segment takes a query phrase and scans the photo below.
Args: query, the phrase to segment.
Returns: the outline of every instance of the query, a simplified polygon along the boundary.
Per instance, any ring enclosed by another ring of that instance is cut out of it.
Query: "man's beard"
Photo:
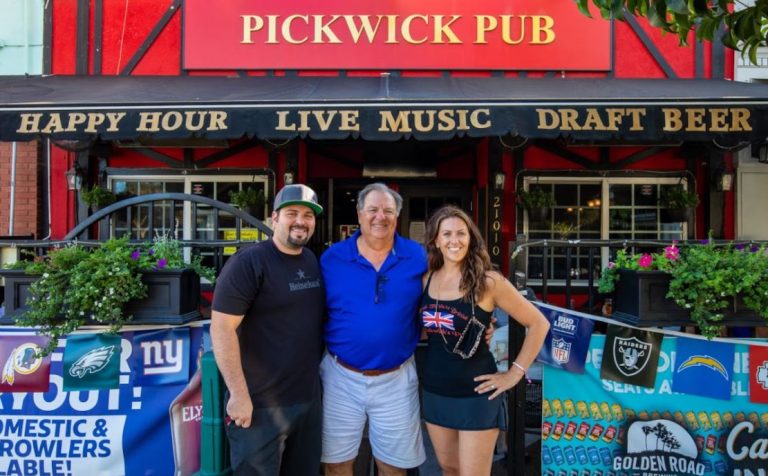
[[[306,245],[310,239],[310,235],[308,227],[290,227],[287,239],[287,243],[295,248],[300,248]],[[303,238],[294,238],[290,233],[295,229],[302,230],[306,232],[306,236]]]

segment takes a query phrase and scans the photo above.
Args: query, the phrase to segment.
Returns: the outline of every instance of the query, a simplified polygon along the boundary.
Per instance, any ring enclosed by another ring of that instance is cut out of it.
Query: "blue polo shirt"
[[[422,276],[426,270],[426,254],[422,246],[417,242],[395,235],[394,246],[378,272],[369,261],[360,255],[356,243],[361,232],[357,231],[353,236],[332,246],[322,254],[320,262],[325,284],[328,319],[325,326],[325,337],[328,351],[350,365],[362,370],[383,370],[395,367],[406,361],[414,352],[419,336],[420,329],[416,317],[422,291]]]

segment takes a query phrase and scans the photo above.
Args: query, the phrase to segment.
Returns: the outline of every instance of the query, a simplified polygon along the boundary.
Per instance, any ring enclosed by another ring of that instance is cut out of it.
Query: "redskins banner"
[[[749,350],[747,345],[736,344],[733,361],[727,371],[732,374],[731,400],[727,401],[673,392],[674,369],[679,368],[676,337],[666,336],[662,341],[655,384],[652,388],[600,379],[600,370],[605,358],[606,335],[593,335],[591,340],[584,374],[572,373],[548,366],[544,367],[542,443],[542,475],[574,474],[596,476],[640,475],[647,476],[688,475],[704,476],[727,475],[739,476],[764,475],[768,464],[768,456],[764,449],[768,443],[768,406],[749,402]]]
[[[603,20],[595,8],[592,19],[581,15],[572,0],[519,0],[512,2],[501,0],[420,0],[412,3],[390,0],[327,0],[320,2],[289,2],[278,0],[229,0],[225,2],[186,0],[184,5],[183,46],[185,69],[383,69],[558,70],[610,70],[610,22]]]

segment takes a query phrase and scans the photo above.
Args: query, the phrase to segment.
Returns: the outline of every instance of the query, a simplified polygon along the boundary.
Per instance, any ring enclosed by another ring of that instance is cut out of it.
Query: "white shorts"
[[[333,357],[326,353],[320,365],[320,374],[323,384],[322,463],[340,463],[352,460],[357,456],[367,417],[369,425],[368,435],[374,458],[397,468],[412,468],[420,466],[426,460],[422,436],[418,390],[418,380],[413,356],[396,371],[378,376],[365,376],[341,366]]]

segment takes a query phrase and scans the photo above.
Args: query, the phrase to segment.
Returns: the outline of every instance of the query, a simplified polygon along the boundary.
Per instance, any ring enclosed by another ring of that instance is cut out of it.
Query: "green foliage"
[[[240,190],[233,190],[229,192],[230,202],[239,208],[252,207],[256,208],[264,206],[265,200],[264,191],[261,189],[256,189],[252,187],[247,187]]]
[[[693,191],[689,191],[679,185],[662,188],[659,201],[661,207],[671,209],[682,209],[693,208],[697,206],[699,202],[698,195]]]
[[[117,198],[115,194],[110,190],[99,186],[95,186],[90,189],[84,189],[80,191],[83,202],[91,206],[103,207],[111,204],[115,202]]]
[[[661,270],[671,274],[670,288],[667,296],[680,306],[690,311],[692,321],[700,328],[702,335],[711,338],[718,335],[724,316],[724,311],[732,305],[735,297],[740,296],[747,308],[756,312],[768,320],[768,253],[764,247],[750,246],[717,245],[709,239],[703,244],[678,248],[674,243],[659,253],[630,254],[625,250],[618,251],[616,257],[602,273],[598,283],[598,290],[602,293],[612,293],[619,278],[618,269],[626,269],[640,271]]]
[[[190,268],[213,282],[214,270],[201,265],[199,258],[190,263],[184,263],[181,246],[176,240],[160,237],[151,242],[133,244],[125,237],[106,241],[97,248],[88,249],[76,244],[52,250],[45,259],[30,263],[26,268],[26,273],[41,276],[29,288],[28,310],[17,319],[18,325],[39,327],[39,333],[51,337],[50,344],[42,351],[45,356],[56,348],[59,338],[72,332],[90,320],[109,327],[109,332],[117,332],[132,316],[123,314],[123,309],[130,300],[146,297],[147,287],[141,280],[141,273],[163,268],[172,269]]]
[[[525,209],[541,208],[550,208],[556,205],[553,193],[541,187],[532,187],[527,191],[522,189],[518,190],[518,199]]]
[[[679,260],[679,249],[673,241],[673,244],[665,248],[662,252],[654,253],[630,253],[625,249],[617,251],[615,259],[609,262],[608,266],[603,271],[598,281],[598,292],[603,293],[610,293],[614,291],[615,285],[619,279],[618,271],[621,269],[640,271],[669,271],[673,266],[675,262]]]
[[[602,17],[608,19],[613,18],[624,21],[626,12],[648,19],[649,23],[665,32],[676,34],[680,45],[688,45],[689,34],[693,31],[697,41],[713,40],[718,33],[725,46],[742,52],[742,57],[748,57],[753,64],[757,64],[757,51],[759,46],[765,46],[768,21],[768,0],[756,0],[753,5],[737,3],[732,0],[718,0],[710,2],[702,0],[592,0],[593,4],[599,9]],[[587,16],[591,16],[588,8],[589,0],[575,0],[581,13]]]
[[[672,278],[668,297],[672,299],[680,306],[690,310],[692,320],[700,327],[702,334],[710,338],[718,335],[724,316],[723,312],[732,305],[734,298],[738,295],[742,296],[746,307],[758,313],[768,320],[768,256],[764,247],[718,246],[711,242],[704,245],[687,247],[681,260],[670,271]]]

